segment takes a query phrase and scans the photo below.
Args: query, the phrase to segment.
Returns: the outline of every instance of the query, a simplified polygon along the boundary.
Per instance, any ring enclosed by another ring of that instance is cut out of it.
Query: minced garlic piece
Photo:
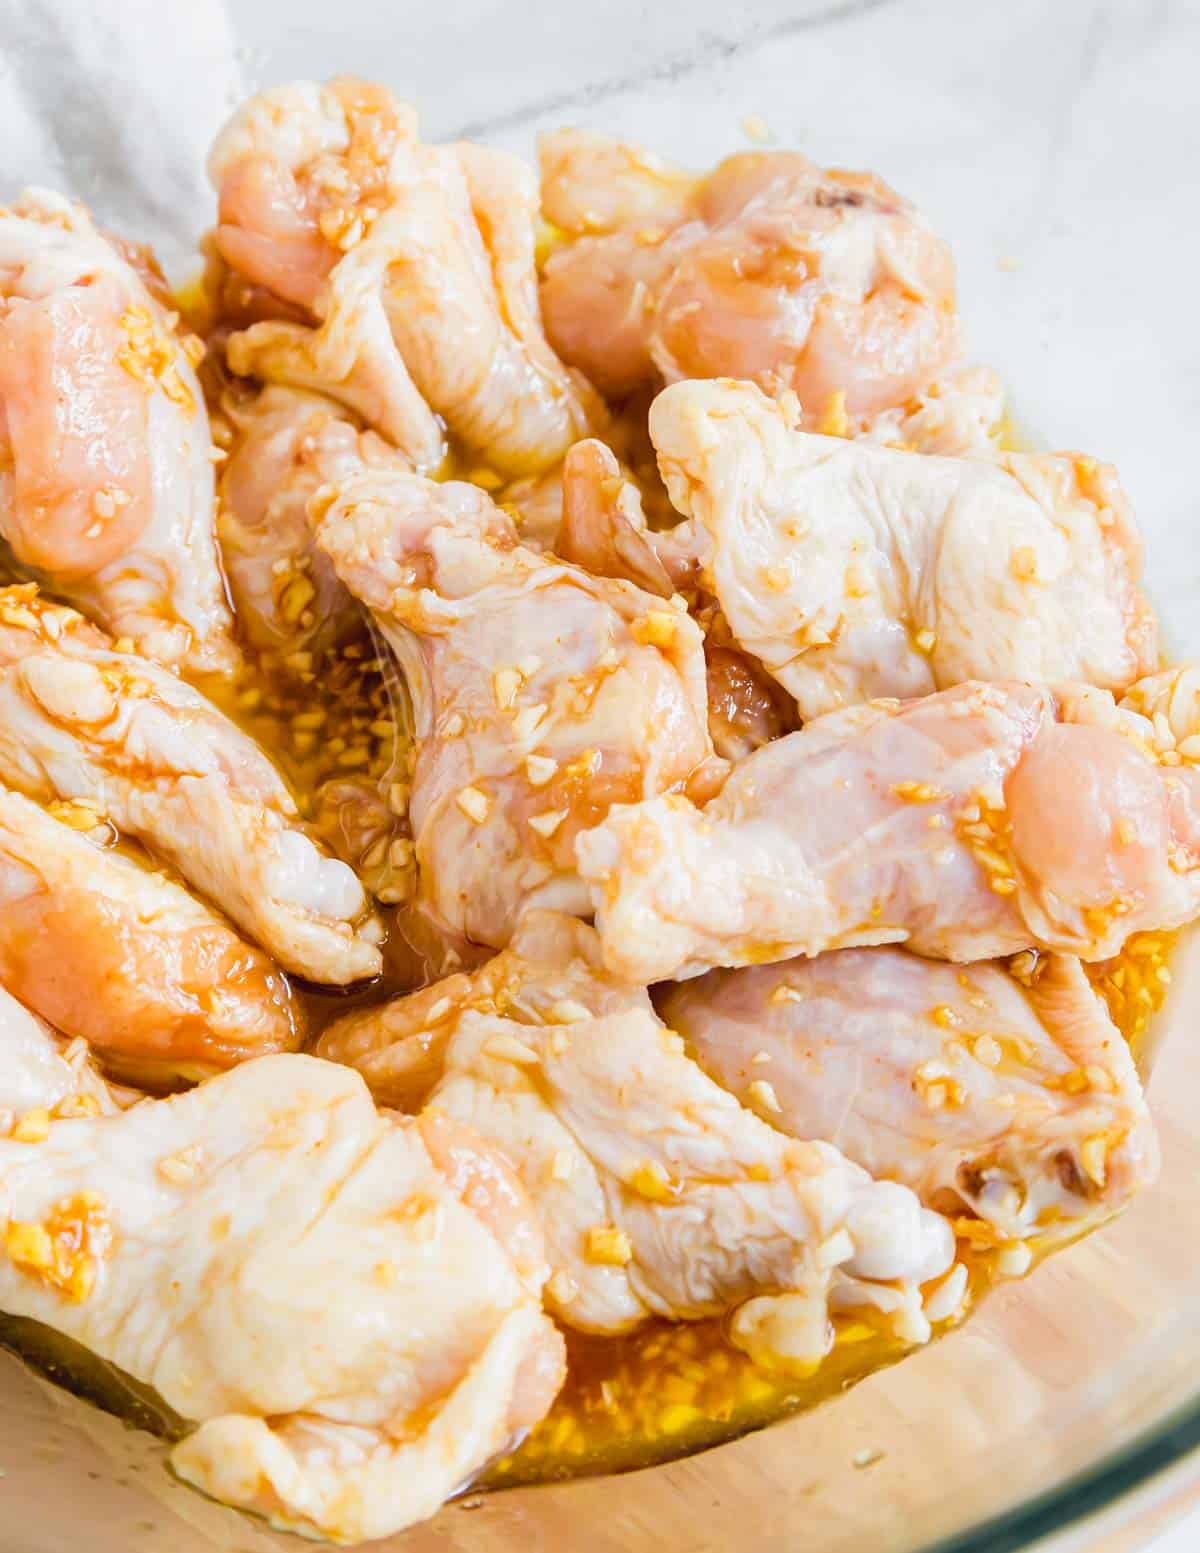
[[[157,1168],[158,1174],[172,1185],[184,1185],[194,1180],[198,1172],[200,1155],[198,1147],[192,1146],[175,1154],[163,1157],[158,1161]]]
[[[594,1264],[620,1266],[628,1264],[633,1259],[633,1249],[628,1235],[624,1230],[612,1225],[598,1225],[590,1228],[585,1235],[585,1254],[588,1260]]]
[[[489,1039],[483,1049],[486,1056],[520,1065],[534,1065],[539,1061],[537,1052],[524,1042],[507,1033],[501,1033]]]
[[[851,428],[846,409],[846,395],[844,390],[835,390],[828,398],[818,421],[816,429],[819,434],[844,438],[848,436]]]
[[[48,1137],[50,1130],[50,1115],[47,1109],[38,1107],[30,1110],[18,1121],[11,1134],[13,1140],[24,1143],[40,1143]]]
[[[177,348],[175,342],[161,330],[149,309],[141,304],[131,304],[122,315],[120,321],[126,342],[117,352],[117,362],[129,375],[148,386],[159,385],[168,399],[190,415],[196,408],[194,396],[179,375],[177,364]]]
[[[677,617],[674,612],[662,610],[653,610],[631,624],[631,632],[635,641],[641,644],[667,648],[674,642],[677,628]]]
[[[1020,581],[1037,581],[1038,576],[1036,551],[1033,546],[1024,545],[1014,548],[1010,555],[1010,570],[1013,576]]]
[[[529,822],[530,827],[543,837],[548,839],[557,831],[567,816],[566,810],[549,811],[530,817]]]
[[[491,801],[487,794],[477,787],[469,785],[461,789],[456,796],[456,804],[464,815],[474,823],[479,824],[487,819],[491,806]]]
[[[975,1038],[971,1045],[971,1050],[974,1057],[981,1065],[990,1068],[998,1067],[1003,1055],[1001,1046],[992,1036],[984,1034]]]
[[[782,1108],[772,1085],[764,1079],[759,1079],[752,1082],[747,1089],[747,1097],[755,1107],[773,1113],[780,1113]]]
[[[1089,1136],[1080,1147],[1080,1161],[1088,1177],[1099,1187],[1103,1187],[1106,1181],[1108,1140],[1103,1134]]]
[[[498,709],[504,710],[513,706],[522,683],[522,677],[518,670],[510,667],[496,670],[492,677],[494,699]]]
[[[944,791],[931,784],[920,781],[905,781],[892,784],[891,789],[893,794],[907,802],[922,804],[937,801],[947,796]]]
[[[531,753],[525,760],[525,769],[527,778],[532,786],[539,787],[546,785],[554,776],[558,769],[558,763],[552,758]]]
[[[964,1099],[962,1087],[942,1064],[934,1061],[928,1061],[918,1066],[913,1079],[913,1089],[931,1110],[960,1107]]]
[[[547,1011],[547,1018],[550,1022],[560,1024],[569,1024],[581,1022],[590,1019],[592,1015],[586,1006],[576,1000],[564,998],[556,1001]]]
[[[741,121],[741,128],[747,137],[759,143],[767,142],[773,138],[771,130],[765,119],[760,114],[746,114]]]
[[[66,1096],[54,1107],[55,1118],[69,1119],[100,1116],[102,1107],[96,1095],[88,1093]]]
[[[78,1303],[87,1299],[95,1284],[99,1261],[111,1246],[112,1232],[104,1202],[95,1193],[83,1192],[57,1203],[43,1223],[10,1220],[4,1231],[4,1246],[12,1262],[24,1272],[37,1277],[71,1301]]]
[[[102,824],[102,817],[86,804],[72,800],[56,800],[46,806],[47,812],[62,823],[75,830],[82,832],[87,832]]]
[[[669,1175],[660,1162],[648,1161],[638,1165],[629,1178],[629,1186],[638,1195],[650,1201],[659,1202],[669,1202],[675,1194]]]

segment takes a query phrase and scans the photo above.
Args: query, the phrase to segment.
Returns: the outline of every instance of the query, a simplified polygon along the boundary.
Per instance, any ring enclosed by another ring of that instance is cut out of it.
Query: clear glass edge
[[[1079,1471],[1057,1487],[1043,1491],[1012,1508],[992,1515],[968,1528],[925,1545],[920,1553],[1023,1553],[1041,1539],[1062,1532],[1114,1504],[1194,1454],[1200,1472],[1200,1397],[1176,1408],[1168,1417],[1093,1466]]]

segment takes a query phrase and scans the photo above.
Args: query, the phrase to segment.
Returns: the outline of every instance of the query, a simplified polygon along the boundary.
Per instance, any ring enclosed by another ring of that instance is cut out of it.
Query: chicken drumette
[[[47,603],[26,585],[0,591],[0,778],[39,801],[79,802],[166,860],[290,970],[315,981],[344,984],[378,974],[380,925],[371,914],[363,888],[347,864],[326,855],[298,821],[296,805],[278,772],[262,750],[199,693],[163,668],[134,654],[119,652],[73,610]]]
[[[344,1542],[384,1536],[428,1515],[545,1414],[562,1380],[562,1340],[539,1306],[545,1266],[540,1232],[516,1178],[495,1151],[443,1116],[407,1121],[378,1114],[359,1076],[312,1058],[288,1055],[260,1059],[175,1098],[143,1101],[121,1114],[59,1119],[42,1110],[0,1145],[0,1305],[54,1328],[153,1388],[185,1425],[170,1458],[177,1473],[220,1500],[264,1515],[279,1526]],[[42,1082],[30,1059],[30,1032],[7,1004],[0,1011],[4,1066],[25,1062],[32,1090]]]
[[[0,532],[17,565],[78,604],[112,632],[165,664],[201,671],[229,670],[237,658],[214,538],[212,447],[203,398],[193,368],[200,342],[179,336],[165,300],[165,287],[146,255],[101,232],[82,207],[45,191],[32,191],[0,215]]]
[[[518,159],[480,146],[431,146],[418,142],[415,114],[380,87],[341,77],[323,86],[305,81],[263,92],[241,108],[214,145],[209,168],[221,200],[215,243],[222,260],[258,291],[260,310],[279,312],[229,339],[228,358],[235,372],[320,390],[353,408],[422,470],[441,464],[446,448],[443,426],[494,468],[511,475],[535,473],[549,466],[604,416],[595,392],[556,358],[542,334],[534,266],[536,181]]]
[[[1042,1245],[1070,1237],[1112,1215],[1156,1177],[1159,1147],[1129,1049],[1075,957],[1022,955],[1011,975],[1002,964],[984,963],[962,968],[922,959],[902,949],[879,947],[709,974],[671,988],[660,1001],[661,1014],[683,1035],[703,1068],[746,1104],[758,1103],[774,1126],[796,1137],[826,1140],[877,1177],[901,1181],[929,1205],[958,1218],[960,1232],[981,1246],[1036,1238]]]
[[[569,1324],[600,1334],[627,1331],[652,1315],[689,1320],[732,1311],[732,1339],[764,1363],[807,1371],[830,1348],[830,1312],[870,1309],[904,1342],[925,1341],[932,1322],[958,1312],[967,1284],[949,1224],[899,1185],[874,1180],[827,1143],[790,1142],[743,1107],[685,1055],[680,1038],[659,1023],[645,991],[622,986],[603,973],[595,932],[572,919],[537,911],[528,916],[511,948],[471,976],[459,976],[383,1008],[349,1016],[325,1032],[318,1051],[359,1066],[383,1103],[428,1103],[424,1115],[448,1115],[492,1140],[515,1162],[544,1228],[551,1269],[546,1293],[552,1309]]]
[[[708,739],[702,635],[679,601],[665,601],[624,582],[601,579],[520,545],[510,517],[476,487],[366,465],[329,486],[309,504],[318,540],[347,586],[369,607],[405,670],[414,708],[416,742],[410,813],[423,901],[446,927],[496,947],[506,944],[520,910],[532,903],[587,914],[591,902],[575,871],[573,838],[615,803],[686,788],[703,794],[723,770]]]
[[[1157,663],[1155,622],[1140,590],[1141,542],[1114,470],[1080,455],[1007,454],[990,461],[930,456],[806,433],[750,383],[680,383],[661,393],[650,410],[650,430],[672,501],[691,520],[665,535],[642,536],[679,575],[679,555],[689,556],[705,588],[716,598],[733,637],[791,692],[805,718],[878,695],[920,695],[973,678],[1026,678],[1045,683],[1075,678],[1120,691]]]
[[[543,213],[565,238],[543,264],[542,303],[549,338],[564,359],[579,367],[608,395],[620,398],[641,387],[688,378],[739,377],[754,380],[770,393],[794,392],[812,426],[833,419],[855,429],[914,400],[954,363],[960,346],[950,251],[907,202],[874,175],[822,170],[795,151],[733,155],[705,177],[693,177],[628,144],[576,129],[544,135],[541,145]]]
[[[1200,771],[1191,762],[1200,750],[1098,690],[1079,686],[1041,689],[1026,685],[970,683],[920,700],[875,702],[824,716],[737,765],[717,797],[702,809],[677,794],[618,808],[577,842],[580,873],[590,882],[609,966],[639,983],[852,946],[900,942],[925,955],[966,961],[1042,947],[1097,959],[1112,956],[1135,930],[1176,928],[1200,912]]]
[[[104,844],[112,839],[109,827],[78,805],[60,805],[58,818],[21,795],[0,786],[0,983],[66,1035],[87,1039],[111,1068],[134,1081],[156,1084],[198,1077],[257,1055],[299,1046],[304,1027],[285,978],[262,952],[236,935],[227,922],[163,875]]]

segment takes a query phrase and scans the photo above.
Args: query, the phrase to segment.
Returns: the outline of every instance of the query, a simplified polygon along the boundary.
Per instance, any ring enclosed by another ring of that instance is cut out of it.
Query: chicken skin
[[[624,475],[613,452],[594,438],[578,442],[568,454],[562,470],[562,522],[553,547],[559,555],[597,576],[627,579],[647,592],[669,599],[678,590],[695,594],[699,584],[699,552],[694,525],[681,523],[675,530],[651,532],[647,525],[638,488]],[[717,755],[734,762],[796,726],[787,695],[760,666],[732,643],[724,619],[705,602],[695,614],[707,624],[705,647],[710,733]]]
[[[112,1070],[134,1081],[153,1085],[204,1076],[253,1056],[299,1046],[304,1029],[285,978],[264,954],[237,936],[226,922],[169,879],[106,847],[77,827],[96,823],[96,817],[68,804],[60,820],[21,795],[0,786],[0,984],[66,1036],[86,1038]]]
[[[581,369],[609,397],[622,398],[640,387],[691,378],[742,377],[775,394],[789,390],[798,396],[810,425],[834,408],[858,421],[909,403],[958,357],[959,342],[952,257],[911,206],[874,175],[822,170],[797,152],[747,153],[728,158],[707,176],[693,178],[628,144],[570,128],[545,135],[540,144],[543,213],[566,239],[548,255],[543,268],[542,303],[548,337],[562,358]]]
[[[806,434],[750,383],[681,383],[661,393],[651,409],[650,430],[673,504],[687,516],[705,587],[716,597],[734,638],[794,696],[804,719],[876,696],[918,696],[974,678],[1026,678],[1046,684],[1076,678],[1119,692],[1156,665],[1155,623],[1140,589],[1141,543],[1114,470],[1072,455],[1005,454],[991,461],[937,457]],[[669,539],[678,548],[685,536],[676,530]]]
[[[612,804],[672,791],[709,792],[720,771],[707,733],[705,671],[700,631],[684,610],[623,582],[601,579],[520,545],[510,517],[474,486],[363,466],[309,503],[318,544],[330,556],[343,582],[370,609],[405,671],[414,708],[415,758],[409,813],[418,864],[420,900],[446,929],[499,948],[507,943],[520,910],[534,904],[587,915],[591,898],[576,874],[573,845],[577,832],[596,823]]]
[[[217,528],[227,580],[243,639],[285,665],[294,653],[307,652],[318,658],[330,648],[366,635],[361,610],[338,579],[328,559],[315,547],[307,517],[307,501],[324,482],[336,476],[338,449],[346,444],[366,457],[399,458],[395,451],[370,433],[359,435],[349,415],[331,399],[298,390],[272,385],[249,400],[229,398],[224,410],[233,432],[232,448],[220,474]]]
[[[17,1126],[25,1133],[42,1129],[42,1111],[56,1116],[113,1114],[134,1097],[133,1092],[120,1090],[106,1083],[94,1064],[87,1042],[81,1039],[65,1040],[0,986],[0,1046],[5,1058],[0,1074],[0,1135],[8,1137]]]
[[[659,1008],[705,1071],[745,1103],[764,1082],[770,1086],[772,1125],[795,1137],[828,1141],[876,1177],[902,1182],[931,1207],[968,1221],[959,1228],[977,1247],[1036,1238],[1041,1245],[1072,1236],[1115,1213],[1157,1176],[1158,1143],[1128,1046],[1073,956],[1048,955],[1019,966],[1024,984],[995,963],[962,969],[919,958],[902,949],[874,947],[708,975],[670,988]]]
[[[418,143],[415,113],[380,87],[341,77],[323,86],[305,81],[263,92],[245,103],[216,140],[209,166],[221,200],[215,246],[227,264],[291,315],[254,324],[228,341],[229,363],[237,373],[319,390],[347,405],[424,471],[441,464],[446,448],[443,428],[509,476],[536,474],[559,460],[573,441],[604,419],[595,391],[557,359],[542,333],[534,263],[537,190],[531,171],[505,153],[471,145],[435,146]]]
[[[916,701],[873,702],[820,718],[739,763],[716,798],[702,809],[677,794],[618,808],[576,843],[580,873],[591,885],[608,967],[638,984],[851,946],[901,942],[924,956],[969,961],[1043,947],[1097,959],[1113,956],[1133,931],[1176,928],[1200,913],[1200,772],[1171,740],[1157,744],[1155,724],[1094,688],[971,683]]]
[[[164,287],[139,254],[99,231],[83,207],[44,191],[32,191],[0,215],[0,534],[18,566],[73,601],[113,633],[164,664],[199,671],[229,671],[238,660],[214,541],[212,448],[204,403],[193,368],[200,342],[179,338],[163,300]]]
[[[6,1227],[0,1257],[0,1306],[58,1330],[154,1389],[186,1426],[170,1457],[176,1473],[218,1499],[265,1516],[276,1526],[342,1542],[382,1537],[428,1515],[545,1414],[562,1380],[564,1345],[538,1302],[545,1269],[540,1233],[514,1175],[495,1153],[444,1117],[410,1121],[379,1115],[358,1075],[312,1058],[285,1055],[260,1059],[173,1099],[144,1101],[118,1116],[57,1120],[0,1142],[0,1202]],[[13,1045],[7,1021],[0,1019],[0,1038]]]
[[[733,1340],[764,1362],[804,1370],[820,1362],[830,1346],[830,1311],[871,1308],[906,1342],[924,1342],[939,1311],[952,1314],[966,1289],[949,1224],[896,1184],[877,1182],[826,1143],[789,1142],[704,1075],[654,1013],[645,991],[622,986],[604,974],[594,931],[558,914],[535,912],[527,916],[511,948],[471,976],[460,976],[382,1008],[346,1017],[322,1036],[321,1054],[358,1065],[383,1103],[428,1101],[424,1115],[447,1115],[495,1142],[515,1162],[544,1227],[552,1273],[546,1289],[550,1309],[571,1325],[603,1334],[630,1330],[652,1315],[689,1320],[731,1311]]]
[[[0,778],[40,802],[64,800],[83,805],[159,855],[217,904],[286,968],[313,981],[344,984],[377,975],[381,927],[370,912],[363,888],[348,865],[325,854],[298,823],[294,800],[267,756],[198,692],[149,660],[114,651],[103,635],[71,610],[39,600],[32,584],[0,591]]]

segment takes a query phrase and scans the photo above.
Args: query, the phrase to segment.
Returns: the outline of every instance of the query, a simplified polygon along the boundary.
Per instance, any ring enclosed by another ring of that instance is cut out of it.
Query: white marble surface
[[[1177,644],[1200,650],[1200,532],[1194,450],[1200,419],[1200,340],[1194,300],[1200,264],[1195,73],[1200,56],[1200,2],[1173,0],[753,0],[736,8],[720,0],[611,0],[587,7],[558,0],[388,0],[230,0],[237,64],[252,83],[345,70],[380,76],[420,106],[431,136],[477,135],[526,152],[538,127],[579,121],[626,133],[682,160],[702,164],[745,142],[742,120],[761,115],[777,138],[827,162],[875,167],[920,204],[954,243],[974,352],[1006,375],[1023,419],[1047,443],[1088,449],[1119,464],[1147,534],[1150,585]],[[209,52],[223,22],[217,0],[2,0],[0,35],[24,26],[41,62],[0,51],[0,107],[8,134],[0,149],[0,174],[29,177],[30,144],[15,135],[40,108],[33,86],[70,51],[69,29],[44,24],[43,12],[93,19],[94,33],[78,51],[84,69],[94,68],[99,47],[119,71],[122,27],[149,53],[175,45],[182,88],[157,93],[166,110],[152,128],[162,168],[196,165],[199,137],[226,106],[234,70]],[[102,207],[120,195],[84,100],[56,86],[60,130],[44,145],[45,174],[69,164],[77,191]],[[1196,1553],[1200,1519],[1166,1534],[1152,1553]]]

